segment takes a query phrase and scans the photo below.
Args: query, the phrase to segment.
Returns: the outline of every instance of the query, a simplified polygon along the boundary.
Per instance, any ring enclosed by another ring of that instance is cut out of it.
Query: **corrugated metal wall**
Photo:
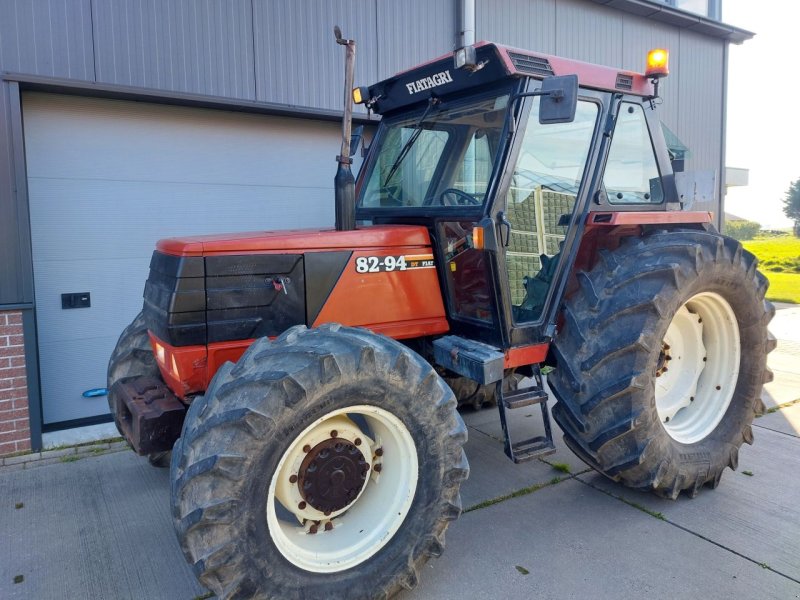
[[[0,0],[0,70],[326,109],[339,109],[342,99],[343,51],[334,45],[332,27],[339,23],[345,35],[358,39],[357,83],[366,84],[453,49],[457,0],[135,0]],[[720,170],[721,158],[724,42],[583,0],[476,0],[476,37],[526,48],[634,70],[642,69],[647,49],[664,45],[671,49],[673,75],[662,84],[664,121],[693,151],[687,168]],[[24,260],[17,218],[27,228],[27,215],[15,213],[7,90],[0,99],[0,304],[33,301],[20,275]]]

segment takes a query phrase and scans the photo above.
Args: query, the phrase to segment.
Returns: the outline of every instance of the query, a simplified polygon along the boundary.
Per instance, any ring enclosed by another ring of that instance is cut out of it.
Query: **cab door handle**
[[[500,242],[503,247],[508,247],[510,243],[511,231],[511,223],[507,219],[504,212],[500,211],[497,215],[498,227],[500,235]],[[505,228],[506,232],[505,239],[503,236],[503,230]]]

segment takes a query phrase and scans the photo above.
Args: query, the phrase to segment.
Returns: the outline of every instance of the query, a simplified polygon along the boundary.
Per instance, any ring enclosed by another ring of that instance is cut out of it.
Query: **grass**
[[[742,474],[746,476],[752,477],[754,475],[752,471],[746,470],[741,472],[743,473]]]
[[[515,567],[518,572],[523,575],[527,575],[531,572],[529,570],[524,567],[517,565]]]
[[[15,509],[17,509],[18,510],[23,508],[24,507],[24,503],[20,502],[16,502],[18,503],[15,503]]]
[[[467,513],[494,505],[507,500],[527,495],[549,486],[557,484],[563,480],[561,477],[554,477],[548,482],[536,484],[532,485],[502,496],[483,501],[464,510],[463,513]]]
[[[15,575],[13,579],[13,583],[16,584],[22,583],[24,580],[24,576],[20,574],[16,575]]]
[[[755,239],[743,242],[743,246],[759,259],[759,268],[770,281],[770,285],[767,295],[767,300],[783,302],[800,303],[800,239],[790,235],[761,235]]]
[[[551,467],[556,470],[566,474],[568,474],[572,471],[569,465],[565,463],[550,463]]]
[[[774,413],[782,409],[787,408],[800,403],[800,398],[780,404],[775,406],[768,409],[762,414],[756,416],[756,418],[766,415]]]

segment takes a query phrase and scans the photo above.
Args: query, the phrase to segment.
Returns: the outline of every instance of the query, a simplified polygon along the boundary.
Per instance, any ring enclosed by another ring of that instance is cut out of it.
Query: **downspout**
[[[474,45],[475,41],[475,0],[455,0],[456,4],[456,13],[457,17],[456,28],[457,33],[455,44],[455,49],[459,49],[465,47]]]
[[[723,52],[722,107],[721,114],[721,140],[719,190],[719,204],[717,216],[717,227],[719,231],[723,233],[725,222],[724,216],[725,212],[726,180],[726,154],[727,132],[727,108],[728,86],[729,48],[729,43],[724,41]]]

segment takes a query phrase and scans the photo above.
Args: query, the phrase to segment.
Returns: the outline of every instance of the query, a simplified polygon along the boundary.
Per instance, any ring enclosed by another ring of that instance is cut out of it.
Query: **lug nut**
[[[327,522],[326,522],[324,527],[325,531],[331,531],[333,528],[333,524],[329,521]]]
[[[325,510],[324,514],[326,517],[330,516],[331,512],[330,510],[326,511]]]
[[[359,438],[357,438],[354,440],[354,444],[357,446],[360,446],[362,442],[363,441]]]
[[[716,388],[716,390],[721,390],[721,386],[719,385],[717,385]]]
[[[695,398],[693,395],[691,398],[690,396],[690,402],[693,402]]]
[[[299,480],[298,479],[297,475],[293,475],[295,474],[291,475],[289,479],[290,483],[294,484],[295,483]]]
[[[665,422],[666,423],[668,423],[670,421],[670,417],[666,417]]]
[[[703,362],[706,362],[707,361],[707,357],[703,357]]]
[[[374,466],[375,473],[376,472],[380,473],[382,469],[382,464],[379,463]]]
[[[318,530],[318,525],[316,524],[312,524],[309,529],[309,533],[312,534],[316,534]]]
[[[311,448],[311,446],[307,444],[303,446],[303,452],[306,453],[310,452]]]
[[[382,456],[384,451],[383,450],[382,448],[379,448],[375,450],[375,455],[378,456]]]
[[[330,437],[332,438],[336,438],[338,435],[338,431],[336,430],[332,430],[330,433]]]
[[[298,505],[298,507],[300,510],[304,510],[305,509],[307,505],[305,501],[301,501]]]

